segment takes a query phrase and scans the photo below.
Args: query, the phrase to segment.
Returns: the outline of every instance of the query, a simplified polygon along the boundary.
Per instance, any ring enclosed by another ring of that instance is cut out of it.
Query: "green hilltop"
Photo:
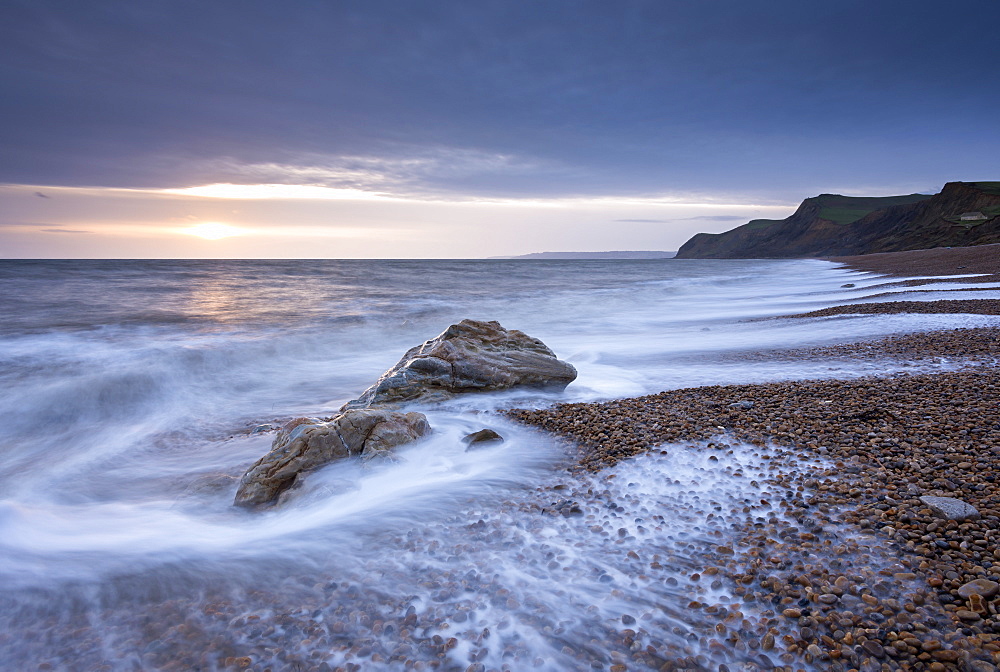
[[[834,194],[823,194],[807,199],[804,203],[813,203],[819,206],[817,217],[839,224],[850,224],[877,210],[897,205],[911,204],[928,199],[931,195],[923,194],[914,194],[899,196],[877,197],[853,197]],[[786,220],[757,219],[752,220],[742,227],[751,230],[761,230]]]
[[[678,250],[677,258],[782,258],[838,256],[950,246],[956,247],[1000,242],[1000,181],[978,182],[951,182],[937,195],[915,194],[881,197],[856,197],[833,194],[823,194],[805,199],[793,215],[781,220],[758,219],[720,234],[698,233]],[[970,218],[968,213],[979,213]]]
[[[915,203],[928,199],[931,195],[923,194],[913,194],[900,196],[878,197],[851,197],[832,194],[823,194],[814,198],[820,206],[818,217],[839,224],[848,224],[858,220],[874,211],[898,205],[903,205]]]

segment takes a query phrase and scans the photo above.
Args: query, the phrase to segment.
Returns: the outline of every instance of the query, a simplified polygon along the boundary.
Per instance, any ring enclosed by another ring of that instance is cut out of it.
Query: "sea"
[[[602,475],[570,477],[568,450],[553,438],[505,420],[497,410],[629,397],[694,386],[872,375],[960,366],[945,360],[913,362],[758,356],[767,353],[933,329],[997,325],[997,317],[970,315],[854,315],[792,319],[783,316],[862,301],[982,297],[985,285],[927,278],[919,288],[821,260],[223,260],[54,261],[0,260],[0,670],[339,669],[543,670],[612,669],[618,654],[600,642],[620,634],[658,651],[674,646],[709,669],[738,664],[750,651],[710,652],[684,605],[706,589],[725,604],[725,588],[692,587],[682,577],[700,562],[697,540],[733,533],[703,502],[738,504],[761,493],[743,475],[767,470],[758,448],[733,446],[724,469],[709,463],[697,446],[666,446],[662,456],[636,458]],[[579,378],[562,392],[527,390],[468,395],[421,410],[435,431],[428,437],[398,450],[398,462],[367,466],[346,460],[309,474],[280,505],[258,512],[233,507],[237,478],[271,447],[275,428],[292,417],[328,417],[374,382],[409,349],[465,318],[492,320],[540,339],[578,370]],[[680,583],[646,576],[624,548],[647,561],[655,554],[675,558]],[[469,452],[461,437],[483,428],[496,429],[505,442]],[[571,496],[580,515],[553,515],[547,504]]]

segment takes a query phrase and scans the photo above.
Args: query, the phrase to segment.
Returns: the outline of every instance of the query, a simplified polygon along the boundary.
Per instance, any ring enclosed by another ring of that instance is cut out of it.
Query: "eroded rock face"
[[[417,439],[430,433],[431,429],[424,415],[416,412],[404,413],[375,409],[346,411],[326,422],[313,418],[297,418],[285,424],[275,438],[270,451],[253,465],[241,478],[234,505],[248,507],[272,502],[285,490],[292,486],[300,474],[320,467],[335,460],[357,455],[367,459],[388,456],[395,447]]]
[[[354,409],[412,401],[433,401],[446,399],[458,393],[504,390],[520,386],[542,388],[551,387],[561,389],[574,380],[577,374],[573,366],[556,358],[555,354],[541,341],[516,330],[506,330],[496,321],[463,320],[447,329],[437,337],[407,351],[400,361],[357,399],[346,404],[341,410]]]

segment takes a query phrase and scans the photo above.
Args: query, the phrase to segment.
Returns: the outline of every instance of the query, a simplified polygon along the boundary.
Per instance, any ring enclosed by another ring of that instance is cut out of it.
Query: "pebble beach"
[[[577,470],[600,473],[637,455],[666,454],[665,446],[690,445],[725,456],[738,444],[770,449],[771,470],[759,486],[779,495],[776,507],[784,516],[742,526],[737,543],[709,555],[747,603],[766,615],[725,642],[763,652],[763,659],[746,663],[764,669],[995,671],[1000,657],[1000,549],[1000,490],[997,481],[1000,452],[1000,329],[981,328],[930,332],[808,350],[757,353],[758,358],[866,358],[915,365],[927,361],[948,362],[949,371],[868,378],[701,387],[593,404],[569,404],[541,410],[510,411],[511,417],[562,437],[578,453]],[[852,258],[862,270],[892,274],[915,268],[928,275],[946,275],[971,266],[995,281],[999,264],[994,247]],[[852,304],[804,314],[799,317],[908,312],[997,314],[998,301],[985,299]],[[969,507],[958,514],[939,510],[924,496],[957,499]],[[711,607],[694,600],[691,609]],[[674,662],[661,669],[678,669]]]

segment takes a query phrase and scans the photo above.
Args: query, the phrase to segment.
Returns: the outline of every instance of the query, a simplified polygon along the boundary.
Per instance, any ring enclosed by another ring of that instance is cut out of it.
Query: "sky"
[[[826,0],[196,0],[0,0],[0,258],[476,258],[546,251],[673,250],[698,231],[720,232],[755,218],[785,218],[803,198],[827,192],[866,196],[936,192],[948,181],[1000,180],[1000,60],[991,26],[1000,25],[998,0]]]

